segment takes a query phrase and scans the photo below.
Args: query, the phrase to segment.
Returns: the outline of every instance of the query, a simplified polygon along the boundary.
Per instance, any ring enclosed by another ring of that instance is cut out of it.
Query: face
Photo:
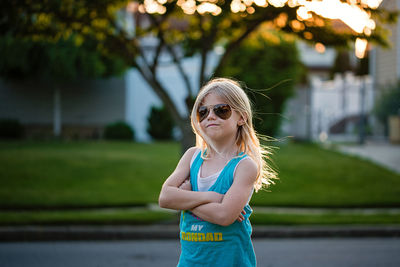
[[[227,101],[223,98],[213,93],[209,93],[203,100],[199,106],[198,113],[198,117],[200,122],[200,126],[204,133],[210,138],[217,140],[223,138],[227,138],[230,136],[236,137],[237,127],[242,124],[243,120],[239,113],[231,108],[229,105],[227,106]]]

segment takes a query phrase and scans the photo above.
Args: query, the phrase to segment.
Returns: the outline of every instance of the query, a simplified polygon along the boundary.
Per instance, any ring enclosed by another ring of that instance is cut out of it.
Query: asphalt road
[[[35,267],[99,267],[138,266],[142,267],[153,266],[176,266],[179,254],[179,240],[168,240],[154,241],[83,241],[47,242],[12,242],[0,243],[0,267],[20,267],[24,266]],[[312,239],[257,239],[253,241],[257,256],[258,266],[276,267],[291,266],[301,267],[310,266],[337,267],[355,266],[372,267],[382,266],[389,267],[400,266],[400,238],[316,238]]]

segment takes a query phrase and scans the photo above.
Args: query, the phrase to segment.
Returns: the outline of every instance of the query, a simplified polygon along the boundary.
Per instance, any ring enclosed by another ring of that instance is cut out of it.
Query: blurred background
[[[399,26],[397,17],[400,1],[361,0],[347,1],[255,0],[213,1],[178,0],[112,1],[48,1],[26,0],[1,3],[0,41],[0,224],[4,226],[27,225],[122,225],[178,224],[178,213],[157,208],[158,196],[162,183],[174,169],[183,151],[195,143],[190,127],[189,113],[200,87],[212,77],[230,77],[240,80],[254,105],[256,131],[276,139],[265,143],[274,149],[269,163],[278,171],[280,179],[270,188],[254,195],[251,203],[254,209],[253,223],[257,225],[279,225],[364,224],[383,225],[400,223],[400,60]]]

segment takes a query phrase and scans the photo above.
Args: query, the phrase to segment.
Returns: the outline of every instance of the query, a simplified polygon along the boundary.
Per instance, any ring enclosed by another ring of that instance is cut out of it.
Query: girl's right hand
[[[237,219],[237,221],[241,222],[245,219],[244,215],[247,213],[245,211],[244,208]]]

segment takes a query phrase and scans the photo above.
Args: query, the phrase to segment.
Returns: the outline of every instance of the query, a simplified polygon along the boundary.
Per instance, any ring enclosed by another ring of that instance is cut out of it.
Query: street
[[[0,243],[0,267],[20,267],[24,266],[35,267],[74,267],[81,266],[85,267],[136,266],[144,267],[151,266],[176,266],[179,255],[179,240],[164,240],[156,241],[75,241],[53,242],[8,242]],[[382,266],[389,267],[400,266],[400,238],[315,238],[313,239],[254,239],[254,245],[257,257],[258,266],[279,267],[294,266],[298,267],[315,266],[322,266],[326,267],[333,266],[356,266],[371,267]]]

